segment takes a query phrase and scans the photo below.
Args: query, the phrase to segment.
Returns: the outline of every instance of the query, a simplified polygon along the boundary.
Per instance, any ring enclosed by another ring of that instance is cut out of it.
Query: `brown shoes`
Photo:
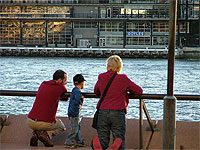
[[[32,132],[32,136],[30,140],[30,146],[37,146],[38,144],[38,136],[40,133],[40,131],[36,130],[35,130]]]
[[[52,141],[51,141],[47,132],[46,131],[42,131],[42,132],[38,137],[39,140],[47,147],[53,147],[54,146]]]
[[[36,130],[35,129],[32,133],[32,136],[30,140],[30,146],[38,146],[38,139],[47,147],[53,147],[53,143],[50,139],[48,133],[45,131],[41,131],[43,132]]]

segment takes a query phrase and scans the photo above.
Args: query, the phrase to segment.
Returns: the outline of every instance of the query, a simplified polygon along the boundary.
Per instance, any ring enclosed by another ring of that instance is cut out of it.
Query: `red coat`
[[[29,114],[28,113],[28,118],[31,118],[41,120],[45,122],[51,122],[51,123],[56,121],[55,119],[58,106],[58,103],[60,99],[60,96],[65,92],[67,92],[66,86],[61,83],[56,83],[56,82],[52,80],[50,81],[44,81],[40,86],[37,93],[35,101],[31,110]]]
[[[101,105],[100,109],[109,110],[118,110],[127,109],[128,103],[129,103],[129,99],[127,93],[127,91],[131,92],[131,93],[139,95],[143,93],[143,91],[141,87],[137,85],[133,82],[124,74],[117,74],[110,86],[104,99]],[[94,94],[103,96],[102,95],[104,91],[106,86],[110,79],[116,72],[110,70],[106,72],[101,74],[98,76],[98,80],[94,88]],[[98,107],[99,103],[99,101],[97,105]]]

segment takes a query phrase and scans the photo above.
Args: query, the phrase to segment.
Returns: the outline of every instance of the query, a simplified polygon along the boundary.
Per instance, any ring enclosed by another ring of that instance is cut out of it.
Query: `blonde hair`
[[[118,73],[120,73],[122,69],[123,65],[122,59],[117,55],[113,55],[109,57],[106,62],[107,66],[108,71],[109,70],[116,71]]]

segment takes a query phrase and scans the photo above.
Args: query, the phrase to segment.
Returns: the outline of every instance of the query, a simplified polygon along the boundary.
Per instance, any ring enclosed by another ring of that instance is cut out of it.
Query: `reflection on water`
[[[39,57],[35,58],[31,57],[0,57],[1,61],[0,68],[0,73],[1,77],[0,84],[1,85],[0,89],[5,90],[24,90],[26,91],[31,90],[36,91],[42,81],[52,79],[52,74],[58,69],[63,69],[68,75],[67,88],[70,92],[73,87],[72,77],[77,73],[82,73],[87,80],[83,92],[92,92],[99,73],[106,71],[105,63],[106,59],[102,58],[95,59],[89,58],[45,58]],[[136,83],[142,87],[145,93],[154,94],[166,94],[167,86],[167,60],[163,59],[123,59],[124,66],[122,72],[124,73]],[[200,88],[199,89],[200,81],[200,65],[198,60],[175,60],[175,75],[174,94],[199,94]],[[34,97],[10,97],[0,96],[0,114],[26,114],[29,112],[34,101]],[[187,120],[200,121],[200,102],[184,101],[177,101],[177,120]],[[152,119],[159,120],[163,118],[163,101],[151,100],[144,100]],[[85,117],[92,117],[95,111],[96,104],[99,99],[89,99],[85,98],[82,114]],[[127,118],[139,118],[139,101],[131,99],[128,108]],[[60,102],[57,116],[67,116],[67,112],[68,102]]]

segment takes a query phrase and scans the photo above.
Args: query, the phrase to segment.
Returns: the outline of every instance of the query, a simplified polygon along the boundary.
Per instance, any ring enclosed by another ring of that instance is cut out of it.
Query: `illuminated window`
[[[121,8],[121,14],[125,14],[125,9],[123,8]]]
[[[0,21],[0,43],[3,44],[20,44],[20,22],[18,21],[7,21],[3,20],[5,21]]]
[[[126,14],[131,14],[131,9],[126,9]]]
[[[43,21],[29,21],[31,22],[27,22],[23,23],[23,44],[32,44],[36,45],[45,44],[45,22]]]
[[[66,42],[67,37],[69,33],[67,33],[66,24],[66,22],[49,22],[48,25],[48,44],[65,44]]]
[[[26,17],[24,18],[29,17],[39,18],[48,17],[65,18],[70,16],[70,12],[69,9],[71,9],[67,6],[21,6],[21,9],[20,6],[2,6],[0,11],[4,14],[4,17],[18,17],[16,18],[23,17],[21,18]]]

